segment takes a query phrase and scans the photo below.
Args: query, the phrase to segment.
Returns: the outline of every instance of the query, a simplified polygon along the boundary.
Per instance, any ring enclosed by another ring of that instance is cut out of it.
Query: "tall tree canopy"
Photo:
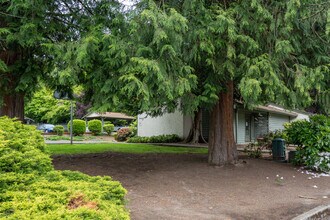
[[[222,1],[192,0],[172,1],[140,1],[133,10],[128,11],[119,29],[104,33],[105,26],[100,25],[87,37],[80,41],[82,50],[76,56],[76,66],[83,62],[81,66],[86,72],[85,78],[95,105],[108,108],[119,105],[139,111],[146,111],[152,114],[160,114],[166,110],[170,111],[179,106],[184,113],[195,114],[202,107],[211,110],[211,123],[209,147],[209,162],[213,164],[222,164],[236,161],[237,155],[233,132],[233,102],[234,96],[249,107],[268,102],[274,102],[294,108],[308,105],[313,100],[311,95],[328,89],[330,52],[329,36],[330,24],[329,2],[325,0],[299,1],[301,0],[265,1],[260,0]]]
[[[209,162],[217,165],[236,161],[237,155],[233,132],[233,102],[234,96],[249,107],[271,101],[294,108],[307,105],[312,101],[312,97],[328,89],[329,75],[329,63],[330,5],[327,0],[282,0],[278,1],[248,0],[233,1],[219,0],[139,1],[131,10],[123,10],[116,4],[107,4],[107,1],[79,1],[76,7],[73,1],[54,1],[53,8],[44,10],[40,8],[41,28],[38,33],[48,30],[47,26],[54,27],[45,18],[50,18],[49,12],[57,12],[52,22],[59,22],[65,30],[60,31],[59,37],[70,30],[63,40],[56,38],[57,44],[48,41],[44,44],[57,67],[50,72],[56,83],[64,86],[83,83],[95,107],[106,109],[119,107],[139,112],[146,111],[155,115],[174,110],[179,106],[184,113],[195,114],[203,107],[211,110],[211,125],[209,139]],[[6,46],[9,47],[8,36],[14,35],[23,26],[16,17],[5,18],[15,20],[11,26],[8,20],[0,33],[6,35]],[[17,8],[20,1],[4,1],[5,12],[15,16],[23,16],[8,5],[14,2]],[[49,39],[43,35],[35,34],[31,44],[38,52],[41,39]],[[2,71],[7,73],[25,74],[24,72],[5,69],[11,63],[2,63]],[[42,60],[50,57],[34,52],[30,59]],[[27,49],[18,39],[13,43],[20,48]],[[15,86],[16,91],[20,91],[20,87]],[[30,7],[29,13],[34,12]],[[19,80],[23,79],[20,74]]]
[[[53,68],[54,60],[56,53],[53,48],[54,45],[65,45],[69,47],[83,37],[85,33],[89,33],[90,29],[100,23],[104,23],[108,22],[108,18],[113,18],[116,11],[120,5],[115,1],[96,0],[92,1],[84,0],[42,0],[38,1],[32,0],[1,0],[0,3],[0,104],[0,115],[6,115],[23,119],[24,113],[24,97],[32,94],[38,84],[38,80],[43,79],[50,85],[54,86],[65,87],[69,85],[68,77],[64,79],[59,76]],[[70,62],[69,57],[62,57],[61,61],[55,64],[58,66],[65,65],[65,63]],[[72,75],[71,84],[74,84],[77,80],[73,83],[74,75]]]

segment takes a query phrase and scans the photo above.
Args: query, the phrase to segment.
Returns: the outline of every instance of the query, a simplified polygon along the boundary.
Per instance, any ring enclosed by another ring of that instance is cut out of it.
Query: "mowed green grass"
[[[183,154],[188,153],[207,154],[208,150],[207,148],[196,148],[168,146],[160,146],[147,144],[121,143],[102,143],[98,144],[72,144],[74,145],[66,144],[51,144],[47,145],[47,150],[53,155],[66,155],[81,154],[98,153],[109,152],[130,153],[134,154],[157,153],[164,153]]]

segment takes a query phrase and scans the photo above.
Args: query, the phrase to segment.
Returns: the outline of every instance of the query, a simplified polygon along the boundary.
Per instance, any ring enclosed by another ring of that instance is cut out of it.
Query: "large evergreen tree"
[[[298,0],[269,1],[257,0],[225,1],[190,0],[174,1],[149,1],[140,1],[134,9],[128,12],[119,31],[112,30],[104,34],[101,27],[82,42],[82,47],[91,49],[81,53],[87,72],[85,76],[88,82],[94,104],[108,108],[119,105],[139,111],[146,111],[155,115],[168,111],[173,111],[178,105],[184,113],[195,114],[203,107],[211,111],[209,143],[209,163],[218,165],[235,162],[237,157],[233,128],[233,105],[234,95],[248,107],[272,101],[293,108],[305,106],[311,102],[313,93],[325,90],[329,86],[325,83],[329,78],[329,56],[330,48],[329,39],[330,3],[325,0],[302,1]]]
[[[60,44],[46,43],[51,52],[57,67],[50,74],[56,79],[56,83],[64,86],[77,83],[85,83],[86,95],[90,97],[96,107],[106,110],[116,107],[138,112],[146,111],[154,115],[180,108],[185,114],[196,114],[203,107],[211,111],[211,125],[209,139],[209,163],[218,165],[235,162],[237,158],[236,146],[233,133],[233,103],[234,95],[249,107],[271,101],[294,108],[309,104],[312,100],[313,95],[328,89],[326,83],[329,78],[329,57],[330,3],[325,0],[282,0],[278,1],[248,0],[233,1],[219,0],[140,1],[133,8],[124,10],[111,6],[105,1],[81,1],[76,7],[73,0],[54,4],[58,9],[41,10],[39,18],[49,18],[49,12],[55,11],[62,15],[51,21],[61,20],[64,29],[72,30],[68,38],[61,40],[56,39]],[[7,21],[2,27],[1,34],[11,36],[21,24]],[[7,5],[11,2],[17,3],[22,1],[4,1],[5,13],[11,13],[10,20],[22,15]],[[22,72],[7,68],[12,63],[2,63],[2,71],[22,74]],[[34,52],[30,59],[42,60],[46,58]],[[27,38],[19,38],[12,44],[27,50],[19,41]],[[39,40],[32,40],[30,45],[38,51]],[[10,41],[12,37],[7,37],[5,44],[7,49]],[[71,15],[79,14],[83,10],[82,16],[75,19]],[[43,33],[48,28],[41,28],[37,33]],[[50,26],[45,19],[40,23]],[[21,75],[17,78],[26,85]],[[20,86],[11,86],[20,92]],[[45,34],[39,39],[47,39]],[[14,47],[13,52],[21,51]],[[4,50],[7,55],[9,50]]]
[[[0,115],[6,115],[23,119],[24,115],[24,98],[30,96],[38,84],[38,80],[44,80],[48,84],[54,87],[67,88],[68,85],[72,85],[78,81],[73,78],[60,76],[53,68],[54,60],[56,56],[55,46],[64,44],[68,48],[72,49],[76,42],[83,37],[85,33],[89,33],[90,28],[97,26],[97,24],[109,21],[104,17],[112,18],[117,10],[119,5],[116,1],[94,0],[96,1],[80,0],[42,0],[38,1],[32,0],[1,0],[0,3],[0,109]],[[55,65],[60,66],[70,62],[70,57],[62,57],[60,61]]]

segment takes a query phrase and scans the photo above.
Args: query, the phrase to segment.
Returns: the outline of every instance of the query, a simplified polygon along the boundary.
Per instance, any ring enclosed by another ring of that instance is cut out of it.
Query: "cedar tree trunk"
[[[0,80],[6,80],[7,82],[2,89],[0,98],[2,99],[2,103],[0,100],[0,116],[7,116],[11,118],[17,118],[22,121],[24,121],[24,98],[25,94],[22,92],[15,92],[15,88],[17,85],[18,79],[10,73],[5,73],[1,75]],[[2,50],[0,53],[0,59],[5,62],[7,66],[11,66],[21,59],[21,53],[16,51],[8,50]],[[6,27],[6,24],[0,22],[0,27]]]
[[[188,136],[185,141],[187,143],[195,144],[200,143],[206,143],[206,142],[202,135],[202,109],[197,109],[199,110],[195,112],[193,120],[193,123]]]
[[[24,94],[22,93],[15,93],[11,94],[5,94],[3,97],[3,102],[1,107],[0,108],[0,116],[7,116],[11,118],[17,118],[22,121],[24,121]]]
[[[218,103],[214,107],[211,113],[210,123],[209,142],[209,151],[208,160],[209,164],[214,165],[221,165],[233,163],[237,162],[237,149],[236,144],[234,138],[234,132],[233,119],[234,115],[233,110],[233,81],[228,81],[226,84],[227,88],[226,91],[220,93]]]

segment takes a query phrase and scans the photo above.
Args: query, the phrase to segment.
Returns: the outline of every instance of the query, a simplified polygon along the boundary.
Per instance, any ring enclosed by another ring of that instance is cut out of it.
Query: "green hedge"
[[[0,219],[106,219],[129,219],[129,215],[124,205],[124,198],[126,191],[119,182],[113,180],[109,177],[92,177],[78,172],[68,171],[55,171],[52,165],[50,157],[45,151],[45,146],[43,138],[40,133],[34,127],[22,124],[6,117],[0,117],[0,124]]]
[[[170,134],[172,135],[163,135],[147,137],[140,137],[138,136],[129,138],[127,142],[132,143],[172,143],[179,142],[182,140],[179,136],[175,134]]]
[[[62,136],[64,132],[64,127],[61,125],[57,125],[54,127],[54,131],[58,136]]]
[[[82,135],[85,133],[86,129],[86,122],[83,120],[78,119],[74,119],[73,122],[73,131],[72,129],[73,135],[77,136]],[[68,125],[68,131],[70,131],[70,122],[69,120],[67,127]]]
[[[93,133],[95,135],[99,135],[101,133],[102,129],[102,122],[99,120],[95,119],[88,122],[88,127],[89,131]]]
[[[298,145],[296,154],[295,159],[295,164],[303,165],[311,169],[323,172],[329,172],[330,170],[330,118],[323,115],[316,115],[310,117],[310,121],[302,120],[293,122],[285,125],[285,130],[287,137],[287,141],[292,144]]]
[[[111,131],[112,133],[114,129],[114,125],[110,123],[108,123],[104,125],[103,128],[105,132],[109,135],[111,134]]]

